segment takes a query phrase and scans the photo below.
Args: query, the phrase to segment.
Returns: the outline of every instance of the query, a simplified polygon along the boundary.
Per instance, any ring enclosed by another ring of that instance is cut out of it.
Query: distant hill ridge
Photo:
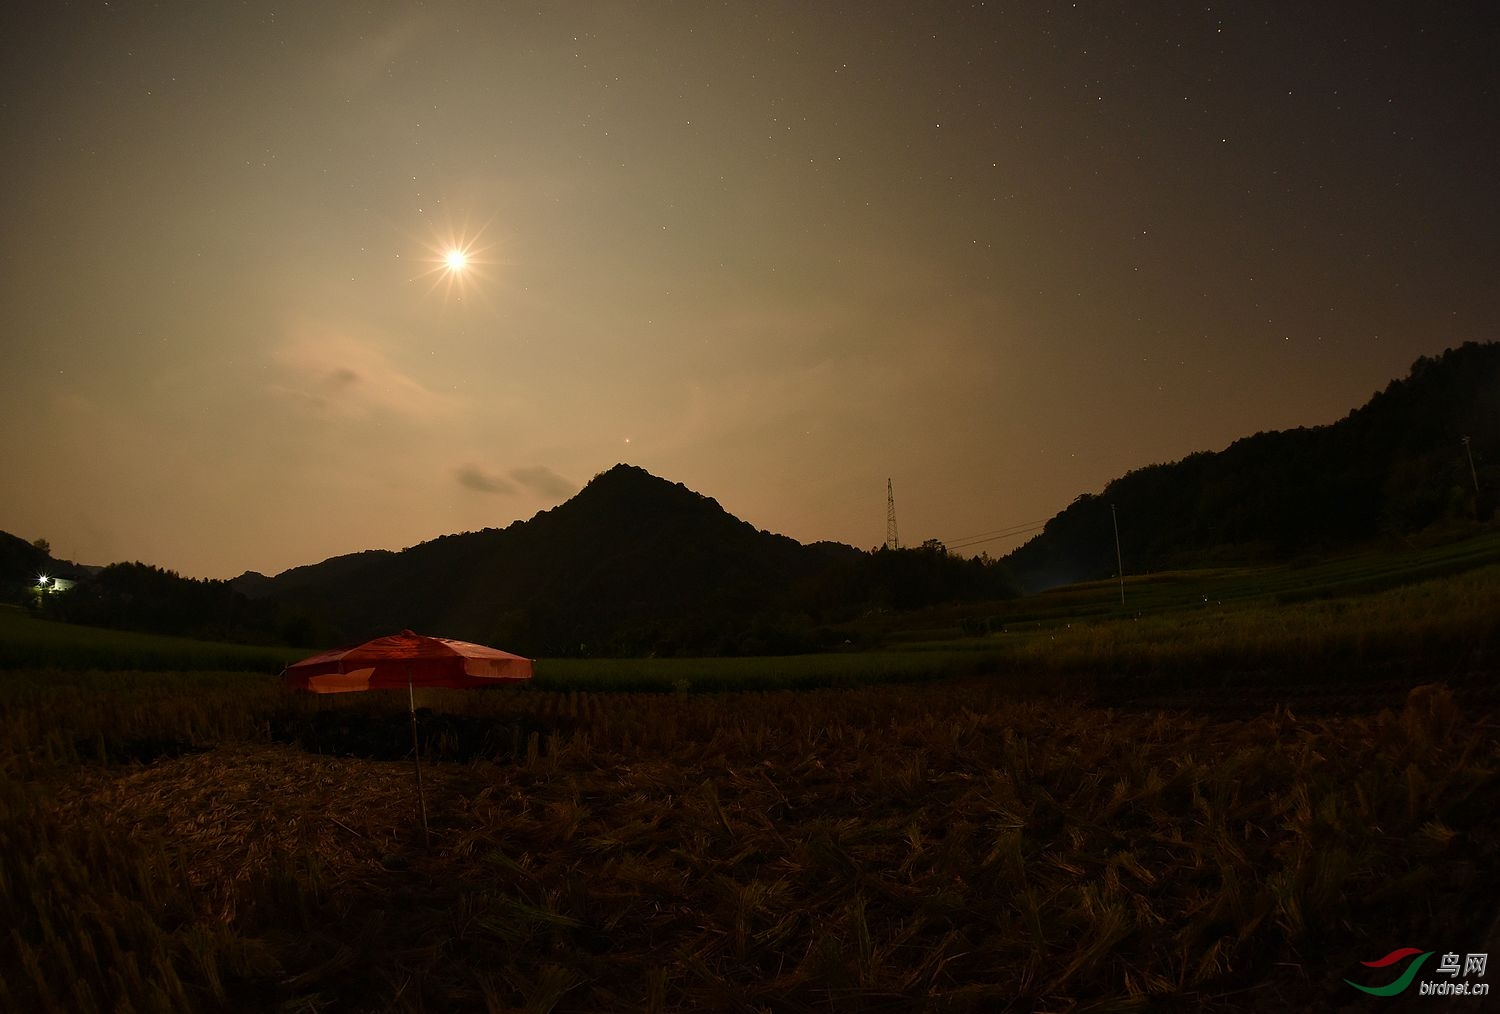
[[[438,630],[501,644],[542,647],[553,653],[601,650],[629,654],[693,645],[705,650],[736,650],[754,618],[798,608],[841,566],[854,566],[868,554],[835,543],[810,546],[760,530],[726,512],[715,500],[623,463],[599,474],[569,501],[506,528],[444,536],[396,553],[359,553],[284,572],[272,578],[249,574],[235,581],[246,593],[317,611],[337,629],[354,638],[401,627]]]
[[[641,618],[669,605],[732,609],[758,605],[808,573],[803,548],[792,540],[763,533],[727,514],[715,501],[629,465],[619,465],[597,476],[566,503],[505,528],[441,537],[398,553],[354,554],[272,577],[262,593],[285,600],[320,603],[338,627],[366,632],[408,625],[529,641],[534,634],[563,635],[556,612],[588,610],[594,618],[578,625],[580,636],[603,626]]]
[[[192,580],[143,563],[111,564],[66,594],[37,598],[45,615],[75,622],[221,638],[269,640],[305,645],[353,642],[407,627],[496,644],[531,654],[741,654],[798,652],[843,643],[849,632],[830,627],[876,610],[903,609],[944,601],[1002,597],[1013,591],[1003,569],[990,562],[966,561],[930,550],[867,553],[835,542],[807,546],[733,518],[715,500],[624,463],[599,474],[571,500],[505,528],[443,536],[398,552],[376,550],[344,555],[269,577],[251,571],[230,582]]]
[[[1126,573],[1223,561],[1288,559],[1358,545],[1383,536],[1409,534],[1439,523],[1491,518],[1500,481],[1500,343],[1468,343],[1437,356],[1418,358],[1407,377],[1396,380],[1340,421],[1329,425],[1259,433],[1236,441],[1223,451],[1195,453],[1177,462],[1138,468],[1108,483],[1100,493],[1083,495],[1049,521],[1040,534],[1004,558],[1022,588],[1031,589],[1112,576],[1116,571],[1111,505],[1116,506]],[[1467,436],[1474,465],[1472,473],[1463,440]]]
[[[227,631],[302,644],[348,642],[411,626],[539,654],[743,653],[802,650],[844,641],[831,627],[878,609],[901,609],[960,599],[999,598],[1015,591],[1110,576],[1116,571],[1111,506],[1117,506],[1126,572],[1249,560],[1288,559],[1493,514],[1500,463],[1500,344],[1469,344],[1415,362],[1410,373],[1335,424],[1248,436],[1223,450],[1130,471],[1051,518],[1041,534],[999,562],[961,560],[930,549],[866,552],[832,542],[805,545],[734,518],[713,499],[631,465],[620,464],[598,475],[568,502],[503,528],[443,536],[398,552],[371,549],[267,576],[249,572],[231,582],[196,582],[139,563],[77,569],[85,576],[76,592],[50,597],[44,605],[60,618],[147,629],[183,628],[210,637]],[[56,563],[29,543],[0,537],[0,572],[10,601],[23,601],[38,568]],[[1471,473],[1461,438],[1468,437],[1475,467]]]

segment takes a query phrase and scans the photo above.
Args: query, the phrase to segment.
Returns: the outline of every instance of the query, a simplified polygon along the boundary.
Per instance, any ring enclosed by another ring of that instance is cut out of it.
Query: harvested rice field
[[[1184,710],[1101,708],[1079,699],[1016,696],[996,680],[745,694],[438,693],[422,699],[423,787],[431,838],[421,832],[404,694],[297,699],[263,677],[225,674],[76,674],[6,672],[0,835],[0,897],[10,942],[0,958],[0,1006],[11,1010],[630,1011],[1354,1010],[1369,1000],[1344,980],[1376,985],[1395,976],[1360,964],[1413,942],[1428,950],[1484,951],[1500,876],[1500,714],[1441,686],[1417,687],[1398,706],[1333,717],[1276,708],[1236,719]]]

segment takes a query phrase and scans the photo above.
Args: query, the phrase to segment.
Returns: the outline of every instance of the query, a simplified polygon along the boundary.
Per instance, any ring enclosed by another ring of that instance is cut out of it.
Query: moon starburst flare
[[[486,227],[473,230],[466,227],[449,229],[423,242],[427,250],[425,261],[428,266],[420,277],[427,277],[430,281],[427,291],[429,295],[441,287],[445,303],[450,299],[461,302],[476,294],[482,294],[492,280],[490,270],[502,263],[495,255],[495,243],[485,243]]]

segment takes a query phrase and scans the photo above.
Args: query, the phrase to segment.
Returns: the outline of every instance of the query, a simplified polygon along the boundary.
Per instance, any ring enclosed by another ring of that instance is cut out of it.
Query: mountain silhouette
[[[827,571],[865,556],[851,547],[829,544],[807,545],[757,529],[727,513],[715,500],[623,463],[599,474],[566,503],[505,528],[445,536],[399,552],[366,552],[335,558],[274,576],[246,575],[234,583],[245,592],[316,611],[349,639],[405,628],[440,630],[453,636],[558,653],[604,649],[628,654],[662,649],[726,647],[711,643],[744,630],[747,618],[792,607]]]
[[[410,627],[538,655],[732,654],[801,651],[843,643],[851,621],[881,610],[1008,596],[1016,591],[1111,576],[1115,571],[1114,507],[1126,572],[1256,561],[1286,560],[1348,549],[1442,525],[1467,526],[1491,518],[1500,484],[1500,344],[1469,344],[1415,362],[1410,373],[1334,424],[1247,436],[1223,450],[1130,471],[1052,517],[1040,534],[999,562],[958,559],[934,544],[911,550],[866,552],[832,542],[807,545],[758,529],[726,512],[715,500],[626,463],[599,474],[567,502],[501,529],[446,535],[401,551],[371,550],[294,568],[271,577],[250,571],[231,582],[192,580],[140,563],[74,569],[80,580],[75,590],[38,599],[30,590],[39,568],[59,566],[37,547],[0,532],[0,578],[7,601],[30,602],[56,618],[86,623],[308,645],[352,642]]]
[[[1117,571],[1112,508],[1116,508],[1125,572],[1236,562],[1286,560],[1344,549],[1445,524],[1490,519],[1500,479],[1500,379],[1500,343],[1468,343],[1437,356],[1417,359],[1406,378],[1394,381],[1340,421],[1328,425],[1254,434],[1217,453],[1196,453],[1176,462],[1137,469],[1108,483],[1099,494],[1083,494],[1048,522],[1041,533],[1004,559],[1014,576],[1027,590],[1111,576]]]

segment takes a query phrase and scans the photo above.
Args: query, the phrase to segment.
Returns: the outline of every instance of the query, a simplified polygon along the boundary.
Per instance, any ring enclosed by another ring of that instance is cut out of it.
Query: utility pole
[[[1117,552],[1117,568],[1119,576],[1120,592],[1120,600],[1123,607],[1125,604],[1125,586],[1117,516],[1117,505],[1111,504],[1112,519]]]
[[[1480,494],[1476,471],[1473,460],[1469,435],[1463,435],[1461,440],[1465,450],[1471,474],[1475,497],[1474,504],[1474,516],[1476,521],[1480,520],[1481,514]]]
[[[1465,449],[1471,473],[1471,477],[1477,501],[1479,493],[1479,486],[1477,480],[1477,473],[1474,466],[1470,444],[1470,436],[1464,435],[1461,439]]]
[[[888,477],[887,518],[887,527],[886,548],[894,550],[899,548],[899,542],[894,502],[893,487],[892,481]]]

